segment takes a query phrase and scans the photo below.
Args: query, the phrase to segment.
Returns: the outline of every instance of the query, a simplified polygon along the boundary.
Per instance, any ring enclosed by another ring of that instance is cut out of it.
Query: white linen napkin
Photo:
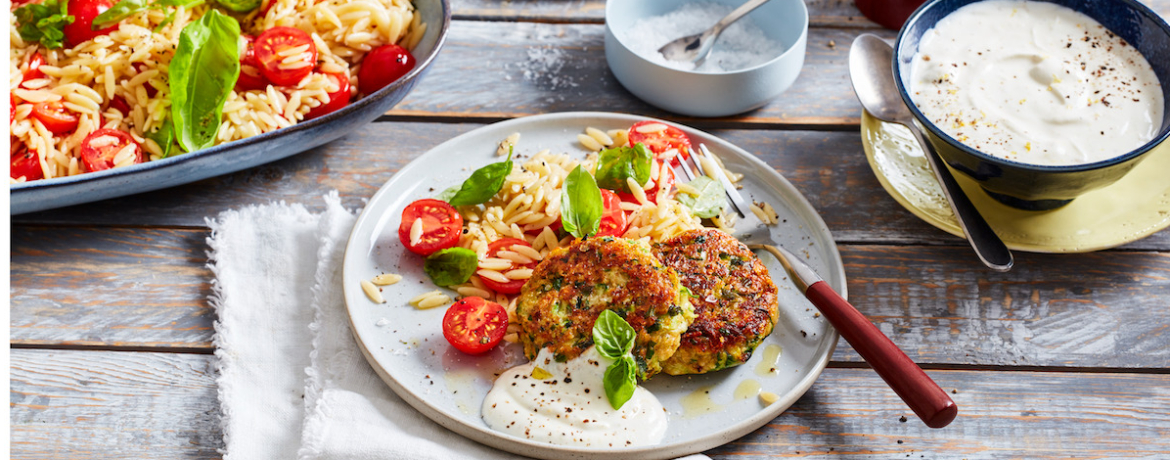
[[[215,276],[211,301],[218,315],[215,339],[219,389],[226,460],[299,459],[303,460],[432,459],[483,459],[518,457],[481,445],[445,429],[409,406],[383,383],[363,357],[350,332],[341,289],[341,269],[344,250],[356,214],[343,208],[335,191],[325,195],[326,210],[313,214],[300,204],[276,203],[228,211],[209,221],[210,268]],[[699,454],[688,459],[706,459]]]

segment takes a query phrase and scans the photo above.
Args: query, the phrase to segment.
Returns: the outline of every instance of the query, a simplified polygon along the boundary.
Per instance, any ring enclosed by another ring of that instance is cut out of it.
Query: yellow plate
[[[1170,146],[1163,144],[1150,153],[1148,157],[1126,176],[1110,186],[1087,193],[1065,206],[1052,211],[1026,211],[1006,206],[988,196],[973,180],[962,174],[952,171],[960,185],[991,226],[1012,250],[1050,253],[1095,251],[1125,244],[1148,236],[1170,225],[1170,180],[1165,179],[1170,167]],[[863,110],[861,126],[862,142],[870,165],[883,187],[898,203],[923,220],[951,234],[962,237],[962,233],[923,154],[908,129],[900,125],[881,122]]]

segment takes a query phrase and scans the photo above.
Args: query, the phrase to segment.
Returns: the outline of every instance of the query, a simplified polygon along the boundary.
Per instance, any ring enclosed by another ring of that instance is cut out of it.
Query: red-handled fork
[[[957,416],[958,408],[951,398],[915,363],[872,323],[835,291],[809,266],[783,248],[772,245],[771,234],[727,177],[723,170],[715,163],[713,157],[704,145],[700,144],[699,149],[691,152],[690,160],[701,174],[712,177],[720,182],[730,199],[731,207],[740,218],[736,226],[735,237],[753,249],[763,249],[774,255],[790,274],[796,285],[829,322],[928,427],[939,428],[947,426]],[[690,168],[688,160],[680,161],[683,172],[691,181],[697,176]]]

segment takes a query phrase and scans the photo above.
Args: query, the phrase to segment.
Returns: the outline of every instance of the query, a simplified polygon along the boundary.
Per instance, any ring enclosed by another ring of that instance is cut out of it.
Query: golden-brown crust
[[[541,349],[549,347],[559,360],[573,359],[593,344],[592,330],[595,320],[603,310],[609,309],[623,317],[637,333],[633,354],[639,365],[639,375],[644,379],[660,371],[660,362],[673,354],[678,345],[679,336],[693,318],[693,309],[679,296],[680,284],[677,274],[660,263],[646,246],[629,240],[603,237],[586,239],[553,251],[534,270],[532,277],[524,286],[517,302],[516,317],[522,330],[520,338],[529,359],[533,359]]]
[[[691,291],[696,318],[682,336],[680,348],[663,366],[665,372],[672,374],[703,373],[741,364],[749,358],[756,345],[771,332],[778,318],[777,292],[768,270],[748,248],[733,237],[721,231],[712,229],[698,229],[688,231],[654,247],[654,252],[663,263],[678,273],[683,286]]]

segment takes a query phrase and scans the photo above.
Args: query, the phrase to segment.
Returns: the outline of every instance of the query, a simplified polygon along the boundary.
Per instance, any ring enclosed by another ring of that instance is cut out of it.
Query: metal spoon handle
[[[961,188],[933,146],[913,121],[903,122],[910,130],[924,151],[936,178],[942,186],[942,190],[970,244],[982,262],[988,267],[997,271],[1006,272],[1012,268],[1014,261],[1013,255],[1003,242],[994,232]]]
[[[768,1],[769,0],[749,0],[734,10],[705,32],[704,35],[717,36],[728,26]]]
[[[871,322],[823,281],[818,281],[807,288],[805,295],[858,353],[930,429],[946,427],[957,415],[958,407],[948,395],[930,377]]]

